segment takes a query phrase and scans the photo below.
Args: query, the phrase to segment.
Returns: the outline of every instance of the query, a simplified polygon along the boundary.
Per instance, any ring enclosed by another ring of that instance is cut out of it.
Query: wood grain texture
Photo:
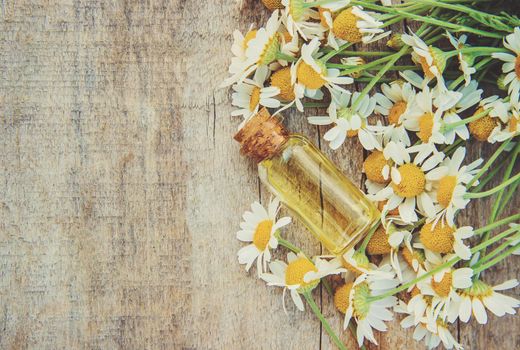
[[[234,238],[241,214],[255,200],[268,201],[268,194],[260,187],[254,166],[241,157],[231,137],[240,121],[231,118],[230,92],[216,88],[226,74],[233,29],[246,30],[250,23],[264,24],[269,14],[258,1],[88,1],[10,1],[0,1],[0,292],[0,349],[332,349],[332,344],[311,312],[300,313],[288,302],[289,316],[283,314],[281,290],[267,287],[256,278],[254,268],[248,275],[235,259],[241,244]],[[288,128],[309,135],[357,183],[361,183],[362,147],[352,139],[338,152],[331,152],[320,142],[325,129],[308,125],[301,113],[286,113]],[[517,317],[495,320],[485,328],[461,325],[460,339],[472,349],[491,348],[500,341],[504,348],[520,348],[519,336],[511,336],[511,330],[519,327]],[[379,335],[381,349],[424,348],[399,329],[396,320],[389,333]],[[320,253],[321,247],[295,222],[286,234],[311,254]],[[314,292],[328,318],[340,332],[342,321],[323,289]],[[509,276],[519,273],[514,259],[499,268]],[[484,207],[474,207],[468,217],[479,216]],[[342,336],[352,349],[355,343],[347,332]]]

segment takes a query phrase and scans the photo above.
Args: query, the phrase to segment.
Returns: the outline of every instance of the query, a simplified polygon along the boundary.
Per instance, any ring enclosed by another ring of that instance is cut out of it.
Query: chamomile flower
[[[361,98],[361,101],[356,103],[361,94],[358,92],[351,93],[346,91],[340,92],[333,91],[331,103],[328,108],[328,116],[308,117],[309,123],[316,125],[335,125],[324,134],[324,139],[329,142],[330,149],[338,149],[344,142],[347,136],[352,137],[357,135],[363,147],[368,150],[378,149],[382,148],[376,137],[378,127],[369,125],[367,119],[373,112],[376,104],[375,100],[366,95]]]
[[[431,278],[424,279],[418,282],[417,285],[421,292],[423,294],[432,296],[432,309],[435,320],[438,317],[444,320],[447,318],[449,313],[453,313],[458,304],[459,296],[456,289],[462,289],[470,287],[473,284],[471,278],[474,271],[470,268],[460,268],[446,267],[433,275]],[[453,255],[449,254],[443,257],[439,254],[425,249],[426,259],[425,265],[427,270],[420,270],[418,274],[419,276],[438,267],[453,258]]]
[[[300,294],[308,290],[314,289],[319,283],[320,279],[328,275],[337,274],[347,271],[341,267],[339,259],[334,259],[329,262],[316,256],[314,262],[307,258],[303,253],[295,254],[291,252],[287,256],[288,264],[279,260],[270,263],[269,266],[271,273],[263,273],[260,277],[270,286],[284,287],[283,299],[285,299],[285,294],[288,289],[292,299],[296,306],[301,311],[305,310]],[[286,311],[284,301],[283,306],[285,313]]]
[[[466,226],[457,228],[453,226],[441,224],[433,225],[435,224],[431,222],[423,225],[420,231],[420,240],[424,247],[434,252],[446,254],[454,252],[457,256],[464,260],[469,260],[471,257],[470,247],[464,244],[463,240],[472,237],[474,233],[472,226]]]
[[[469,55],[465,55],[460,51],[458,52],[459,68],[463,74],[465,81],[465,86],[469,85],[471,81],[471,75],[475,73],[476,69],[472,66],[473,62],[473,58]],[[456,50],[460,50],[467,46],[466,42],[467,40],[467,35],[462,35],[457,39],[448,32],[445,32],[449,40],[452,45]]]
[[[479,102],[479,106],[475,112],[474,116],[482,113],[488,110],[488,114],[480,118],[469,123],[469,130],[471,135],[479,141],[485,141],[492,142],[496,141],[490,136],[495,134],[501,127],[500,122],[507,123],[509,115],[510,104],[506,102],[502,99],[495,95],[486,98]]]
[[[384,23],[377,19],[378,13],[364,11],[362,7],[358,6],[353,6],[343,10],[337,14],[331,23],[327,20],[327,24],[330,29],[328,36],[328,44],[336,50],[342,45],[346,43],[370,43],[381,39],[389,35],[392,32],[383,30]]]
[[[473,178],[479,170],[478,167],[484,160],[478,159],[467,165],[462,165],[467,150],[463,147],[459,147],[451,157],[446,157],[440,167],[435,170],[438,180],[434,184],[439,210],[434,219],[430,217],[430,221],[434,220],[435,225],[439,219],[445,219],[449,226],[453,226],[455,214],[458,210],[464,209],[469,202],[465,197],[467,191],[466,186]]]
[[[320,44],[319,40],[315,38],[310,43],[302,45],[301,53],[301,57],[296,63],[291,66],[291,83],[296,86],[294,89],[297,107],[303,111],[303,106],[299,100],[305,96],[313,98],[322,94],[320,88],[325,87],[330,91],[347,91],[338,85],[352,84],[354,80],[350,77],[339,76],[341,72],[337,69],[327,69],[324,63],[318,58],[318,52]]]
[[[459,91],[462,95],[453,106],[444,112],[443,120],[445,124],[456,123],[463,119],[458,115],[460,114],[477,104],[481,101],[481,97],[483,90],[478,89],[478,84],[476,81],[472,81],[466,86],[462,87]],[[460,125],[452,128],[447,128],[443,133],[446,144],[453,144],[456,135],[466,141],[469,137],[469,132],[466,125]]]
[[[275,61],[280,48],[280,37],[278,31],[281,22],[279,18],[279,11],[275,9],[268,21],[265,28],[261,28],[255,31],[250,31],[243,41],[245,48],[245,57],[240,56],[240,58],[233,60],[229,68],[231,75],[229,78],[225,79],[221,86],[226,87],[243,80],[257,69],[263,73],[269,70],[268,65]],[[234,47],[238,50],[240,40]],[[236,37],[240,39],[240,35]]]
[[[413,105],[413,101],[415,97],[415,92],[410,83],[404,83],[401,81],[393,81],[390,85],[386,84],[381,85],[382,94],[377,92],[374,97],[377,103],[375,111],[380,114],[386,116],[389,124],[384,130],[384,138],[386,142],[390,141],[401,142],[406,146],[410,146],[410,139],[403,123],[402,117],[409,108]]]
[[[311,8],[305,6],[307,0],[282,0],[282,4],[286,7],[282,12],[282,20],[285,26],[292,37],[297,37],[299,34],[304,40],[321,39],[325,30],[321,23],[313,20],[319,19],[319,15],[317,11]]]
[[[440,144],[445,143],[446,139],[444,135],[443,125],[444,123],[442,119],[444,112],[454,107],[456,103],[462,96],[461,92],[449,91],[442,92],[438,89],[431,91],[427,85],[421,92],[417,93],[413,101],[413,105],[408,109],[405,117],[403,123],[406,129],[417,132],[417,135],[423,143],[433,143]]]
[[[438,180],[436,172],[432,170],[444,159],[444,154],[435,150],[428,145],[419,145],[406,148],[402,145],[391,142],[385,147],[384,152],[393,162],[390,172],[391,178],[391,182],[377,193],[368,196],[375,201],[383,201],[387,199],[386,210],[391,210],[397,207],[399,208],[399,215],[403,222],[410,223],[417,221],[416,207],[421,212],[430,217],[435,216],[434,197],[432,192],[433,181]],[[411,154],[417,153],[414,157],[412,162]]]
[[[520,130],[519,128],[520,116],[520,103],[517,105],[510,105],[510,113],[507,122],[501,123],[500,128],[494,128],[488,138],[488,141],[492,143],[497,142],[502,142],[515,136],[519,134]]]
[[[394,279],[382,279],[373,275],[362,274],[353,282],[348,294],[348,300],[342,300],[342,304],[347,306],[345,310],[344,328],[347,328],[352,318],[356,319],[357,327],[356,337],[359,346],[361,346],[365,338],[374,343],[377,344],[372,328],[381,331],[386,331],[387,327],[384,322],[393,320],[393,313],[388,309],[393,307],[396,304],[397,298],[393,296],[383,297],[382,299],[370,300],[372,297],[376,297],[396,287],[400,283]],[[343,293],[345,298],[347,293]],[[336,301],[336,306],[340,303]]]
[[[416,63],[420,65],[423,70],[425,77],[425,84],[435,78],[437,78],[438,84],[444,86],[444,80],[442,74],[446,65],[446,60],[441,50],[432,46],[429,46],[413,32],[411,35],[407,34],[401,34],[401,40],[405,43],[413,48],[412,58]]]
[[[503,43],[506,48],[513,52],[513,54],[507,53],[493,53],[491,57],[497,58],[505,62],[502,67],[503,73],[506,73],[504,83],[508,88],[508,92],[512,103],[516,105],[519,101],[520,93],[520,27],[514,28],[514,32],[506,36]]]
[[[278,108],[280,105],[280,101],[274,98],[276,96],[280,93],[280,89],[274,86],[264,87],[266,75],[258,70],[253,79],[246,79],[242,82],[233,85],[233,90],[235,91],[232,95],[232,105],[239,107],[239,109],[232,112],[232,116],[242,115],[244,119],[244,123],[246,121],[259,110],[260,106],[271,108]]]
[[[483,324],[487,323],[487,316],[486,309],[490,311],[497,316],[501,317],[507,314],[516,314],[515,308],[520,307],[520,301],[517,299],[498,292],[508,289],[515,288],[520,283],[515,279],[510,280],[495,286],[491,286],[477,278],[469,288],[459,291],[460,299],[458,313],[460,320],[464,322],[468,322],[471,316],[474,316],[478,323]]]
[[[415,316],[408,311],[406,304],[400,301],[400,306],[394,309],[397,312],[407,314],[409,315],[401,321],[401,326],[405,329],[412,327],[415,327],[413,334],[414,340],[419,341],[424,340],[424,342],[429,349],[434,349],[442,342],[444,347],[447,349],[453,349],[462,350],[463,348],[452,335],[446,323],[440,319],[429,319],[425,316],[416,322]],[[431,309],[429,306],[426,311],[427,314],[431,315]]]
[[[250,242],[252,243],[240,249],[238,253],[238,259],[240,264],[246,264],[246,270],[249,270],[255,260],[257,260],[257,271],[260,275],[266,268],[266,263],[270,261],[271,257],[270,249],[277,249],[278,241],[275,235],[276,231],[291,222],[291,217],[283,217],[277,220],[276,218],[279,208],[279,200],[276,198],[270,201],[267,210],[258,202],[254,202],[251,206],[251,211],[246,211],[243,216],[243,221],[240,225],[241,230],[237,232],[237,238],[244,242]]]

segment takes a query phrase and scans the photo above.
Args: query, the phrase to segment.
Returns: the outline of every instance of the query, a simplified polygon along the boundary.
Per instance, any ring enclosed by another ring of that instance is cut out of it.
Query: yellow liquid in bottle
[[[305,137],[298,135],[291,135],[276,155],[259,163],[259,169],[260,177],[264,183],[302,221],[316,238],[333,254],[341,254],[358,242],[371,228],[378,223],[380,214],[376,207],[365,196],[334,164]]]

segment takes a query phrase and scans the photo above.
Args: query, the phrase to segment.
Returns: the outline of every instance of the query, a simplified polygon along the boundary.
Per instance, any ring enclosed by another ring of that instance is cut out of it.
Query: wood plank
[[[243,245],[234,238],[242,213],[255,200],[266,202],[268,195],[259,185],[255,166],[238,154],[238,146],[231,138],[240,121],[231,118],[230,91],[216,88],[226,73],[234,28],[247,29],[252,21],[263,25],[269,14],[258,1],[215,2],[147,1],[96,2],[83,0],[38,3],[30,0],[1,2],[0,13],[0,163],[0,317],[2,321],[0,348],[185,349],[331,349],[331,342],[310,310],[298,312],[287,299],[289,317],[282,312],[281,289],[266,287],[253,269],[248,274],[236,261],[236,252]],[[517,348],[520,340],[509,335],[520,321],[510,316],[482,327],[461,327],[462,342],[470,348],[492,347],[499,341],[505,347]],[[320,147],[357,183],[361,183],[362,148],[355,140],[349,140],[339,152],[330,152],[325,144]],[[310,127],[300,112],[285,113],[288,128],[307,135],[320,145],[325,128]],[[380,348],[423,348],[392,324],[391,331],[379,336]],[[292,224],[286,235],[310,254],[320,253],[320,247],[299,223]],[[343,320],[321,288],[314,293],[325,314],[339,332]],[[518,272],[513,259],[485,277],[499,282],[498,273],[512,277]],[[467,217],[472,222],[486,208],[483,203]],[[349,348],[356,348],[348,333],[341,333]]]

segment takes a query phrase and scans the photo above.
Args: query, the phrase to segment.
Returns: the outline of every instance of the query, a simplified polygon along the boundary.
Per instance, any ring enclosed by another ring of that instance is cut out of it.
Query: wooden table
[[[288,299],[289,315],[283,314],[281,289],[267,288],[252,271],[248,274],[237,262],[236,253],[242,244],[235,239],[242,212],[255,200],[267,201],[268,195],[259,184],[254,165],[239,155],[237,146],[231,138],[240,121],[231,117],[230,90],[216,88],[226,75],[233,29],[246,30],[251,22],[265,23],[268,13],[258,1],[15,1],[3,0],[0,6],[0,349],[331,349],[331,342],[310,310],[298,312]],[[487,327],[460,324],[455,330],[468,349],[520,349],[518,317],[491,318]],[[331,152],[321,141],[325,129],[308,125],[302,113],[285,113],[289,129],[309,135],[356,183],[362,184],[360,169],[364,154],[358,142],[350,139],[338,152]],[[378,335],[381,349],[423,349],[395,321],[387,333]],[[321,253],[320,247],[297,222],[286,234],[311,254]],[[490,282],[518,276],[517,257],[483,276]],[[314,291],[324,313],[339,332],[342,321],[323,289]],[[476,203],[460,222],[481,226],[490,202]],[[345,332],[342,337],[353,350],[354,340]],[[475,157],[483,151],[475,146]]]

